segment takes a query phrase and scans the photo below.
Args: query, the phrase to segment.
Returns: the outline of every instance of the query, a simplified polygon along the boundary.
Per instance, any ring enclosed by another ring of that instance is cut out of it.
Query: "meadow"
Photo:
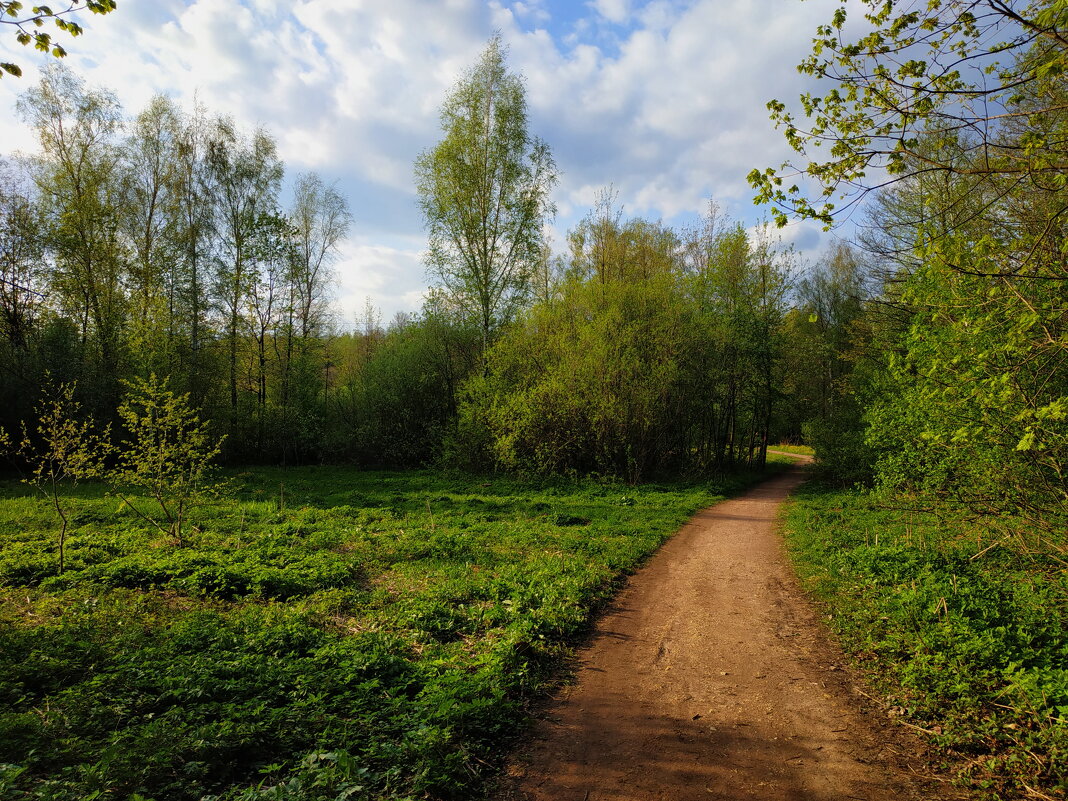
[[[753,472],[710,481],[629,486],[625,484],[308,467],[231,471],[229,496],[196,510],[180,546],[100,485],[83,483],[68,494],[73,527],[66,542],[66,570],[57,572],[57,523],[48,504],[15,480],[0,483],[0,764],[0,797],[7,799],[215,799],[393,799],[477,797],[509,741],[522,729],[529,707],[555,678],[565,656],[624,577],[695,511],[760,480]],[[131,498],[145,512],[151,508],[145,499]]]
[[[823,605],[830,625],[880,697],[876,700],[889,714],[929,739],[944,762],[935,769],[985,798],[1062,798],[1068,795],[1068,574],[1054,549],[1033,547],[991,531],[988,521],[969,522],[949,506],[924,513],[896,508],[868,492],[834,489],[812,482],[799,489],[786,514],[786,541],[804,582]]]

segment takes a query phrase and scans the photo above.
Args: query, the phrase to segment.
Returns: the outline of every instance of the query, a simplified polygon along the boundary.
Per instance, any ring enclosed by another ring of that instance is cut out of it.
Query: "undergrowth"
[[[1062,562],[1052,556],[998,545],[988,531],[978,524],[876,506],[868,495],[810,484],[799,490],[786,515],[787,541],[803,579],[823,604],[845,647],[883,695],[890,714],[922,730],[946,758],[944,768],[984,799],[1068,797],[1068,575]]]
[[[629,486],[588,482],[541,482],[323,468],[235,472],[233,497],[202,510],[180,547],[98,486],[73,489],[65,572],[57,573],[55,525],[46,507],[15,482],[0,484],[0,758],[0,797],[7,799],[125,799],[249,801],[253,799],[454,799],[475,797],[501,748],[523,722],[526,703],[543,687],[558,659],[627,572],[641,562],[694,511],[755,481],[755,476],[739,476],[710,483]]]

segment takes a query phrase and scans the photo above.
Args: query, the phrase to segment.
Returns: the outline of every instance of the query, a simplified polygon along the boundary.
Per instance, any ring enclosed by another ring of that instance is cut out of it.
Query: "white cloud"
[[[189,0],[174,4],[148,0],[123,0],[115,14],[86,20],[86,35],[71,43],[69,64],[92,84],[111,87],[132,113],[162,90],[188,107],[195,96],[211,111],[230,113],[244,126],[262,125],[274,134],[291,173],[314,168],[349,194],[355,216],[354,238],[338,268],[342,303],[360,308],[367,293],[388,312],[418,301],[427,282],[418,255],[424,244],[412,183],[412,161],[439,138],[438,110],[444,96],[498,28],[511,48],[511,65],[526,76],[532,132],[550,143],[563,175],[556,196],[561,213],[556,227],[563,230],[586,213],[600,188],[613,183],[628,213],[678,220],[701,210],[711,195],[748,224],[756,219],[745,177],[750,168],[777,165],[787,155],[782,136],[768,123],[765,103],[773,97],[790,101],[805,85],[793,67],[807,51],[816,25],[830,12],[826,4],[759,0],[728,4],[717,0],[594,0],[583,6],[568,0],[390,0]],[[0,152],[32,148],[34,136],[14,120],[14,96],[34,80],[33,53],[18,53],[28,75],[23,81],[0,79]]]
[[[339,277],[337,301],[342,319],[350,321],[363,310],[367,297],[381,311],[383,320],[388,321],[399,311],[409,311],[419,308],[427,287],[421,257],[421,242],[413,241],[406,248],[371,243],[360,237],[346,247],[335,269]]]
[[[593,0],[589,4],[595,11],[607,20],[616,24],[623,24],[627,19],[630,13],[630,5],[629,0]]]
[[[545,5],[544,0],[517,0],[512,2],[510,8],[517,18],[521,20],[531,20],[537,23],[543,23],[551,20],[551,15]]]

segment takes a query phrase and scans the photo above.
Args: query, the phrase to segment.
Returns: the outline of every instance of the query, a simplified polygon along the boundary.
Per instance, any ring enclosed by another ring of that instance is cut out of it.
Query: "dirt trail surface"
[[[868,699],[853,689],[841,655],[829,642],[815,613],[800,592],[776,531],[776,514],[786,494],[803,480],[803,471],[795,468],[738,498],[701,511],[634,576],[600,623],[590,645],[580,653],[576,678],[546,710],[527,745],[512,762],[496,796],[502,801],[667,801],[760,799],[764,801],[880,801],[940,797],[913,783],[904,762],[920,745],[876,712],[861,711]]]

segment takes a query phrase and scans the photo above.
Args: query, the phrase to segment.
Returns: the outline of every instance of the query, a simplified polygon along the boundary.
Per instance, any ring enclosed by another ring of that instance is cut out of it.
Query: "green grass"
[[[545,686],[560,658],[627,572],[643,560],[694,511],[754,481],[749,475],[713,482],[632,487],[588,482],[542,482],[321,468],[235,472],[234,497],[198,512],[185,547],[178,547],[97,486],[80,486],[69,501],[75,525],[67,540],[67,572],[57,576],[56,525],[47,505],[14,482],[0,484],[0,758],[0,797],[7,799],[301,799],[470,798],[477,795],[502,746],[522,725],[528,703]]]
[[[781,444],[776,444],[769,446],[771,449],[789,453],[804,455],[814,455],[815,451],[812,447],[805,445]]]
[[[864,494],[809,485],[801,489],[786,514],[787,541],[803,579],[825,606],[832,624],[856,662],[882,694],[890,713],[924,730],[945,758],[944,768],[982,797],[991,799],[1065,797],[1068,792],[1068,575],[1059,559],[1000,546],[984,550],[996,540],[981,526],[877,507]]]

